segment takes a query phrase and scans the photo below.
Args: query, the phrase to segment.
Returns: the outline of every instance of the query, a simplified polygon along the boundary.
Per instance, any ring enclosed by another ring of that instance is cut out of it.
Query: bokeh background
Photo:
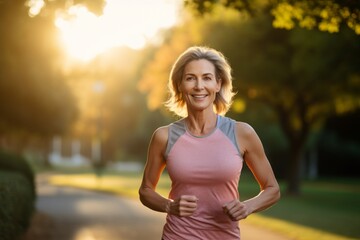
[[[355,0],[330,0],[322,1],[300,0],[223,0],[152,1],[80,0],[1,0],[0,5],[0,152],[0,232],[9,239],[27,231],[36,210],[36,176],[52,173],[53,184],[74,185],[74,178],[86,179],[91,173],[102,179],[102,186],[97,180],[91,188],[106,188],[107,177],[140,179],[150,138],[156,128],[179,119],[162,106],[168,95],[167,82],[172,64],[181,52],[192,45],[204,45],[218,49],[227,57],[233,69],[234,85],[237,94],[227,116],[250,123],[259,135],[282,188],[283,198],[277,206],[265,212],[262,219],[253,219],[254,223],[271,228],[295,239],[320,239],[317,234],[305,237],[283,224],[290,223],[295,228],[308,227],[324,234],[324,239],[360,239],[360,205],[359,169],[360,161],[360,2]],[[238,189],[244,198],[250,197],[259,190],[246,167]],[[24,223],[14,222],[11,204],[18,195],[14,189],[30,198],[20,205],[25,207],[18,218]],[[128,189],[106,189],[136,198],[137,182]],[[276,225],[275,220],[283,221]]]

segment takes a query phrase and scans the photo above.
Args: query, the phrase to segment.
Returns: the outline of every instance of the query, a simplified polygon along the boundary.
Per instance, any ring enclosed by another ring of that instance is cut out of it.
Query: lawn
[[[299,197],[288,197],[283,194],[280,202],[273,207],[261,213],[251,215],[246,221],[280,232],[294,239],[301,240],[337,240],[360,239],[360,191],[359,187],[360,179],[352,180],[326,179],[328,180],[321,180],[304,182],[303,187],[303,194]],[[141,173],[126,173],[118,174],[110,173],[104,174],[101,178],[91,173],[85,173],[77,174],[73,173],[71,174],[56,174],[51,177],[51,183],[59,185],[65,185],[84,188],[112,193],[134,198],[138,197],[138,188],[141,182]],[[242,199],[246,199],[257,194],[258,187],[252,177],[245,172],[240,180],[239,191]],[[161,178],[158,186],[158,190],[162,195],[166,196],[171,182],[165,173]],[[284,189],[283,183],[281,186]]]
[[[262,225],[266,225],[273,229],[284,233],[296,239],[307,240],[318,240],[322,239],[326,240],[345,239],[360,239],[360,179],[345,180],[343,179],[323,179],[314,181],[304,181],[302,185],[302,195],[298,197],[286,196],[284,193],[279,203],[271,208],[259,214],[260,218],[249,219],[255,223],[259,222]],[[255,194],[258,188],[251,176],[245,174],[240,182],[239,191],[243,199],[247,199]],[[285,184],[281,183],[282,192],[285,192]],[[264,219],[272,219],[268,223]]]

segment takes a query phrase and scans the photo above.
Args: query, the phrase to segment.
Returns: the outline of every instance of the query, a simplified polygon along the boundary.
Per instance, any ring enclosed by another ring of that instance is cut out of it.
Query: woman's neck
[[[217,122],[217,114],[212,111],[210,112],[205,112],[189,113],[187,118],[185,120],[188,131],[192,134],[196,136],[201,136],[206,135],[212,132],[216,126]]]

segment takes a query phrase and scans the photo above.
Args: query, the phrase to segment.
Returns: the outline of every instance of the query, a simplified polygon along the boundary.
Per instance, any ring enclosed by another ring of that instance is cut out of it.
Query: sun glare
[[[72,6],[65,15],[59,15],[56,20],[55,24],[60,30],[66,51],[73,57],[84,60],[90,60],[100,53],[117,46],[127,46],[136,49],[140,49],[149,41],[153,41],[160,29],[168,28],[175,24],[178,18],[181,0],[106,0],[106,5],[101,16],[97,16],[88,10],[86,7],[79,5]]]

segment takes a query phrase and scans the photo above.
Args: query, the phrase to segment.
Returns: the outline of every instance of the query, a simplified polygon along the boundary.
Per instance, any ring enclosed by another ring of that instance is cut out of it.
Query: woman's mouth
[[[194,97],[192,98],[199,99],[203,99],[209,95],[205,94],[195,94],[190,96]]]

